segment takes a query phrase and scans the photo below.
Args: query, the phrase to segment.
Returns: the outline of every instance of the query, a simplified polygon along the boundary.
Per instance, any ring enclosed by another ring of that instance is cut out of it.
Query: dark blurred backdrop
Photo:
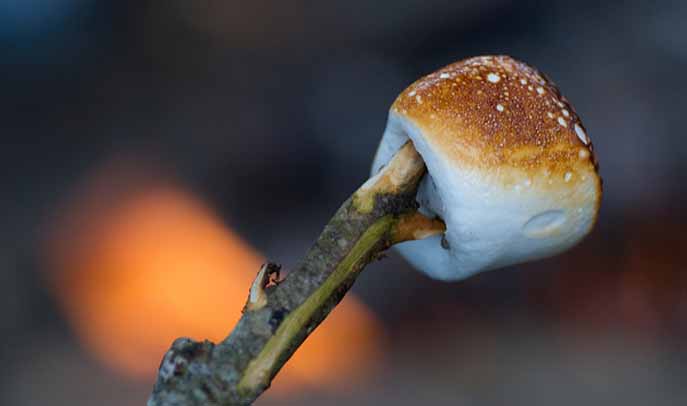
[[[374,357],[361,357],[360,368],[376,370],[350,385],[318,382],[268,396],[261,404],[473,404],[478,405],[687,404],[687,364],[687,212],[687,138],[685,130],[687,51],[687,1],[549,1],[515,2],[499,0],[198,1],[0,0],[1,214],[0,326],[2,330],[0,400],[3,405],[97,405],[144,404],[154,378],[109,365],[83,331],[82,318],[101,319],[95,300],[108,296],[109,281],[98,282],[99,264],[65,279],[93,251],[90,244],[102,237],[102,229],[89,225],[99,215],[109,222],[111,211],[97,211],[164,185],[215,213],[215,224],[241,238],[258,253],[292,267],[339,205],[365,179],[391,103],[399,92],[418,77],[454,61],[478,54],[509,54],[540,68],[552,78],[575,107],[594,141],[605,185],[600,221],[592,235],[572,251],[553,259],[482,274],[457,284],[433,281],[414,271],[395,254],[367,268],[354,288],[356,300],[368,313],[379,340]],[[321,353],[354,354],[358,345],[334,338],[320,349]],[[145,311],[134,294],[127,303],[137,315]],[[109,329],[134,327],[108,325],[92,334],[107,336]],[[161,290],[151,286],[140,295],[156,295]],[[192,333],[174,330],[172,337]]]

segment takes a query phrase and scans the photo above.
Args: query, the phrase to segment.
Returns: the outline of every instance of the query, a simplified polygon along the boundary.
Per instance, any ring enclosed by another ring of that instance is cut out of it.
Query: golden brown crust
[[[392,110],[415,124],[429,142],[435,145],[454,162],[479,168],[510,167],[530,172],[565,173],[571,169],[594,174],[598,168],[591,142],[579,118],[572,107],[551,81],[532,67],[506,56],[483,56],[468,59],[449,65],[416,81],[399,96],[392,106]]]

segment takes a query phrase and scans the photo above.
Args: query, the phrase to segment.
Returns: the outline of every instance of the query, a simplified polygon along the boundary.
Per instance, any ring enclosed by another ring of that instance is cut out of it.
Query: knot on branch
[[[177,377],[186,374],[188,369],[195,363],[199,363],[206,364],[215,345],[209,341],[197,342],[187,338],[177,338],[174,342],[163,358],[159,370],[159,376],[163,382],[168,380],[173,377]]]
[[[147,404],[149,406],[156,406],[160,405],[171,406],[211,404],[217,400],[220,389],[212,378],[211,359],[215,345],[209,341],[197,342],[187,338],[178,338],[172,345],[163,358],[159,369],[158,378],[155,384],[152,395]]]

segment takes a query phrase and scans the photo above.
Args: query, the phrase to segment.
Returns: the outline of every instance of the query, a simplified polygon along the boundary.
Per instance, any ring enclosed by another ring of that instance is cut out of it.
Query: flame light
[[[82,345],[95,357],[114,370],[129,376],[152,381],[164,352],[175,338],[181,336],[218,341],[224,338],[239,317],[247,296],[248,287],[264,259],[225,227],[211,211],[191,195],[168,183],[148,182],[132,187],[121,185],[121,177],[109,171],[89,183],[63,211],[49,240],[49,259],[54,271],[51,275],[57,298]],[[380,327],[367,308],[349,294],[342,303],[297,352],[275,381],[274,388],[285,390],[305,384],[341,388],[360,381],[380,354]],[[118,185],[111,182],[112,177],[120,181]],[[336,351],[346,349],[345,357]]]

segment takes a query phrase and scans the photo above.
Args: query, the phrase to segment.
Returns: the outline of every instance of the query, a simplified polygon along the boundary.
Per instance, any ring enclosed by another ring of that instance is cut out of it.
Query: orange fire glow
[[[222,225],[214,213],[189,194],[174,186],[159,183],[133,188],[104,187],[101,183],[91,184],[68,205],[50,240],[50,253],[56,296],[79,340],[96,358],[115,370],[134,377],[152,380],[164,352],[175,338],[181,336],[218,341],[224,338],[238,318],[247,296],[248,288],[263,260],[261,256]],[[313,333],[285,367],[275,381],[276,389],[292,389],[300,384],[317,384],[335,388],[358,382],[380,354],[381,328],[366,307],[349,294],[320,328]],[[346,348],[346,357],[336,353],[336,348]]]

